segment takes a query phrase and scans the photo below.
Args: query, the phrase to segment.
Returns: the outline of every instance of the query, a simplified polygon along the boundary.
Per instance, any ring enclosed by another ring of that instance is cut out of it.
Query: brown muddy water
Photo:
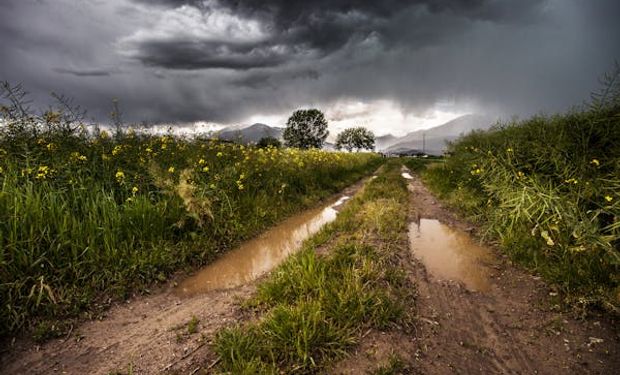
[[[440,280],[452,280],[462,282],[468,290],[485,292],[490,289],[489,274],[489,265],[494,263],[494,259],[489,249],[477,244],[467,233],[450,227],[434,219],[420,219],[419,222],[412,222],[409,227],[409,244],[414,256],[424,264],[431,277]]]
[[[261,276],[281,263],[292,253],[299,250],[303,241],[320,230],[323,226],[336,218],[339,208],[350,196],[343,196],[336,201],[318,208],[305,211],[288,219],[257,237],[244,243],[238,247],[225,254],[213,263],[203,268],[196,274],[182,281],[176,289],[176,293],[181,296],[190,296],[214,290],[233,288],[247,283]]]

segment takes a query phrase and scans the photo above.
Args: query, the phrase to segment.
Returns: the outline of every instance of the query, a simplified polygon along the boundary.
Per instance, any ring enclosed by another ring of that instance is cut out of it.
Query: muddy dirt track
[[[234,323],[244,318],[239,303],[253,294],[257,278],[270,267],[284,259],[286,251],[304,236],[316,232],[327,219],[333,219],[345,202],[344,197],[352,196],[368,179],[364,179],[346,189],[319,207],[307,210],[291,217],[254,239],[224,255],[218,261],[208,266],[228,276],[229,282],[218,281],[213,290],[193,285],[195,280],[202,281],[200,270],[192,277],[171,283],[147,296],[137,296],[108,310],[104,319],[84,322],[63,339],[52,340],[40,346],[29,340],[20,340],[0,359],[0,374],[97,374],[122,373],[145,374],[177,373],[181,374],[209,372],[217,360],[209,347],[216,331],[223,327]],[[270,259],[256,260],[256,253],[264,250],[267,239],[276,244],[265,257]],[[194,316],[198,322],[195,331],[187,326]],[[238,270],[242,270],[248,275],[243,275],[238,272],[229,272],[235,261]],[[244,259],[239,253],[250,252]]]
[[[495,249],[489,249],[494,260],[484,263],[486,283],[485,292],[472,291],[466,284],[437,277],[408,251],[407,233],[403,233],[403,266],[418,288],[415,328],[412,332],[367,332],[352,355],[336,364],[329,372],[354,374],[364,373],[390,354],[399,354],[408,364],[402,372],[425,374],[612,374],[620,372],[620,359],[618,330],[613,323],[601,317],[581,322],[551,309],[551,290],[538,278],[513,265]],[[138,374],[176,373],[181,374],[210,373],[216,360],[208,345],[219,328],[244,318],[238,302],[254,293],[256,283],[251,283],[227,290],[216,290],[189,296],[179,296],[178,290],[171,285],[148,296],[140,296],[111,308],[104,320],[83,322],[66,337],[38,346],[27,340],[19,340],[0,362],[0,374],[107,374],[114,371]],[[435,219],[458,231],[475,234],[474,227],[456,218],[430,194],[414,175],[409,182],[410,198],[410,217],[414,224],[424,219]],[[187,325],[194,315],[199,322],[193,334]],[[351,194],[359,185],[343,194]]]
[[[613,323],[603,318],[584,321],[576,321],[566,314],[551,311],[550,289],[538,278],[512,265],[510,261],[492,248],[496,261],[488,265],[489,289],[484,292],[472,292],[461,283],[437,279],[416,257],[412,258],[413,266],[409,271],[418,287],[417,312],[418,319],[413,372],[424,374],[614,374],[620,373],[620,359],[618,330]],[[415,176],[409,183],[411,216],[413,220],[436,219],[458,230],[472,233],[474,227],[459,220],[441,205],[428,191]]]

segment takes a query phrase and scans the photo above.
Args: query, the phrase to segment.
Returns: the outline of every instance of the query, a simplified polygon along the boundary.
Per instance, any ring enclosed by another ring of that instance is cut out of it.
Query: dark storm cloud
[[[288,72],[282,72],[278,73],[270,72],[253,72],[239,78],[236,78],[230,81],[231,84],[241,87],[246,87],[254,89],[260,89],[269,88],[276,89],[282,81],[307,80],[317,80],[321,77],[318,71],[311,69],[305,70],[295,70]]]
[[[114,73],[117,73],[117,71],[102,69],[94,68],[84,69],[62,68],[54,68],[53,70],[58,73],[64,74],[68,74],[80,77],[94,77],[109,76]]]
[[[363,102],[390,101],[405,113],[429,114],[438,107],[453,112],[496,112],[508,115],[563,110],[584,100],[596,86],[596,78],[620,58],[620,30],[616,18],[620,11],[620,2],[612,0],[583,1],[579,0],[414,0],[360,1],[326,0],[289,1],[281,0],[193,0],[117,0],[78,2],[70,0],[0,0],[0,79],[23,84],[32,94],[36,104],[48,105],[48,92],[64,93],[77,99],[95,118],[106,120],[113,98],[119,99],[127,121],[207,121],[235,123],[256,114],[286,114],[301,106],[316,106],[326,109],[343,101]],[[359,113],[340,111],[341,117]]]
[[[184,5],[197,8],[206,13],[225,11],[260,22],[264,25],[268,36],[252,43],[244,43],[240,46],[233,38],[229,40],[203,41],[194,37],[180,40],[171,34],[161,38],[146,38],[134,41],[132,57],[148,65],[171,69],[201,69],[216,68],[247,69],[281,65],[286,62],[298,60],[303,53],[311,53],[320,59],[352,43],[356,44],[372,36],[377,37],[385,44],[391,46],[404,44],[411,48],[422,47],[451,34],[463,24],[463,20],[483,20],[495,22],[530,22],[538,16],[543,0],[526,0],[510,5],[506,2],[491,0],[434,1],[430,0],[386,0],[382,1],[318,0],[297,1],[277,0],[244,0],[215,2],[160,0],[155,3],[173,8]],[[442,16],[455,16],[461,18],[459,22],[443,25],[434,29],[426,22]],[[404,19],[403,14],[412,16]]]
[[[228,44],[209,42],[196,42],[181,40],[168,42],[158,41],[151,41],[143,43],[140,47],[141,54],[137,58],[143,63],[147,65],[172,69],[191,70],[195,69],[216,68],[246,69],[281,65],[287,59],[288,51],[283,51],[269,46]]]

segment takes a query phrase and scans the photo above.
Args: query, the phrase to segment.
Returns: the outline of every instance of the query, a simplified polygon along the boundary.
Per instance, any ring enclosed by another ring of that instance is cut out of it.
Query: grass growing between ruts
[[[262,312],[262,317],[256,321],[224,329],[217,334],[214,347],[221,359],[221,370],[236,374],[271,373],[311,373],[321,371],[330,361],[340,356],[357,343],[362,333],[370,328],[385,329],[395,326],[407,326],[410,322],[408,313],[413,303],[413,289],[399,265],[399,238],[406,230],[406,210],[402,209],[407,203],[407,191],[399,170],[400,164],[391,161],[377,178],[369,181],[358,195],[348,203],[336,220],[306,242],[302,250],[290,258],[259,285],[257,295],[249,302]],[[316,253],[318,247],[323,248],[322,255]]]

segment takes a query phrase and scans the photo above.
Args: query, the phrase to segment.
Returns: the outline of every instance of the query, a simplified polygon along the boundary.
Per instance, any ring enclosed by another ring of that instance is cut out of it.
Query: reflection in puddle
[[[422,219],[418,222],[412,222],[409,227],[409,237],[410,247],[416,258],[420,259],[432,276],[438,279],[447,279],[461,281],[468,289],[478,291],[485,291],[489,289],[488,275],[489,271],[485,264],[493,263],[493,258],[489,250],[475,243],[466,233],[451,228],[436,220],[428,219]]]
[[[177,294],[187,296],[212,290],[230,288],[242,285],[259,277],[284,261],[288,255],[299,249],[303,241],[320,230],[322,226],[334,220],[337,214],[336,207],[344,203],[349,197],[344,195],[334,203],[320,208],[308,210],[288,219],[254,239],[247,241],[237,248],[232,250],[213,263],[203,268],[196,274],[181,282],[177,290]]]
[[[401,175],[403,178],[408,179],[413,179],[413,177],[407,172],[403,172]]]
[[[339,206],[344,203],[344,202],[350,198],[349,196],[343,196],[340,198],[334,203],[330,206],[329,207],[325,208],[327,209],[330,207],[333,209],[334,208]]]

